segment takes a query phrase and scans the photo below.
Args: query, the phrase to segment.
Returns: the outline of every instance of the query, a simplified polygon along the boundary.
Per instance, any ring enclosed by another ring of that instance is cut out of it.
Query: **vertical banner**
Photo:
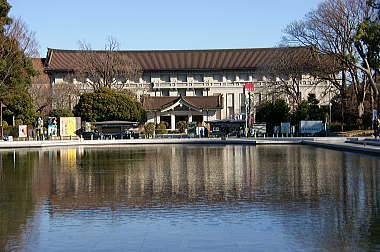
[[[26,138],[28,136],[28,132],[27,125],[19,125],[19,138]]]
[[[79,122],[79,129],[80,127],[80,118],[72,117],[61,117],[60,120],[60,136],[66,137],[75,136],[76,136],[76,132],[78,128],[77,121]]]
[[[68,136],[68,122],[67,117],[60,117],[60,136]]]
[[[68,136],[76,136],[76,121],[75,117],[68,117],[68,128],[67,126],[68,132]]]

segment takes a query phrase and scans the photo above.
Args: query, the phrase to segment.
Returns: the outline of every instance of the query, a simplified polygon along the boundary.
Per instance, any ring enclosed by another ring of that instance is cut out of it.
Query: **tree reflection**
[[[138,209],[191,207],[217,205],[226,207],[232,204],[241,212],[255,211],[255,207],[265,208],[297,242],[304,242],[305,232],[314,239],[314,247],[323,249],[359,247],[369,249],[379,244],[379,195],[380,161],[374,157],[302,146],[228,146],[170,145],[168,146],[146,146],[94,148],[57,148],[35,151],[15,151],[15,161],[13,152],[0,152],[0,214],[0,239],[2,248],[19,246],[11,243],[19,240],[35,210],[44,205],[52,218],[59,215],[80,210],[104,209],[102,211],[122,212],[133,207]]]
[[[0,250],[12,250],[20,246],[21,241],[18,239],[14,239],[10,243],[7,237],[19,237],[28,227],[28,218],[32,217],[35,204],[33,192],[35,188],[36,170],[35,168],[38,167],[38,153],[34,152],[18,152],[4,152],[0,153]]]

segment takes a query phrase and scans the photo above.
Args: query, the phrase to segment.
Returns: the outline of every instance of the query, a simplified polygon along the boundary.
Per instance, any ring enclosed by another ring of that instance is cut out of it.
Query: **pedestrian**
[[[374,132],[375,139],[377,139],[377,138],[379,134],[380,119],[379,117],[375,117],[374,122],[373,128]]]

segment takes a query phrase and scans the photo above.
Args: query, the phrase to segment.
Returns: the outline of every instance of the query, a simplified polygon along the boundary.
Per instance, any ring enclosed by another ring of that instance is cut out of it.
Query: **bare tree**
[[[36,58],[31,59],[33,65],[33,69],[37,72],[36,75],[31,78],[32,84],[28,91],[32,98],[33,104],[35,108],[37,113],[43,116],[47,115],[51,109],[52,97],[52,92],[51,88],[50,79],[48,75],[44,71],[44,65],[45,59]]]
[[[54,109],[68,109],[72,110],[74,106],[78,103],[81,91],[77,84],[75,84],[70,81],[64,81],[66,82],[61,82],[53,85],[51,98],[53,102],[53,105],[52,103]]]
[[[0,77],[0,86],[5,85],[6,80],[10,80],[15,73],[19,73],[19,69],[24,67],[23,58],[24,56],[28,57],[37,56],[39,55],[38,50],[38,44],[35,38],[35,32],[29,31],[26,25],[20,18],[16,18],[4,26],[4,33],[0,34],[0,51],[2,60],[9,63],[2,66]],[[33,73],[28,73],[31,75]]]
[[[275,49],[275,53],[271,57],[273,58],[269,61],[272,62],[269,66],[265,66],[258,69],[259,73],[267,77],[267,84],[272,93],[279,96],[284,95],[291,99],[289,101],[293,108],[297,107],[302,101],[301,93],[303,86],[303,81],[309,78],[309,86],[316,88],[320,83],[326,81],[319,77],[321,69],[316,59],[314,49],[311,47],[283,47]]]
[[[135,62],[126,54],[119,51],[119,44],[113,37],[109,37],[105,45],[104,50],[100,51],[92,50],[90,44],[80,41],[81,55],[77,70],[75,74],[75,78],[91,87],[93,90],[97,90],[103,87],[110,88],[115,88],[121,90],[125,87],[127,80],[135,80],[140,76],[142,71],[140,66]]]
[[[32,86],[28,91],[32,98],[33,104],[35,108],[37,113],[43,116],[47,115],[48,113],[51,109],[52,98],[50,86],[41,84],[40,85],[36,84],[38,85],[32,85]]]
[[[364,0],[326,0],[321,3],[317,9],[308,13],[303,20],[291,23],[285,30],[286,35],[283,40],[288,44],[295,45],[312,46],[316,51],[319,57],[329,56],[335,59],[333,61],[338,63],[344,69],[338,79],[336,74],[326,73],[323,78],[329,79],[339,90],[343,99],[344,91],[347,84],[353,85],[356,91],[357,99],[358,117],[361,118],[364,113],[364,102],[365,98],[368,93],[370,84],[374,92],[377,101],[379,94],[374,79],[374,72],[369,62],[366,45],[355,39],[359,25],[373,15]]]
[[[26,56],[30,58],[39,57],[40,54],[39,51],[40,46],[36,39],[36,33],[28,28],[27,24],[19,17],[12,19],[12,23],[6,26],[5,29],[5,35],[18,41],[19,47],[19,48],[25,55]]]

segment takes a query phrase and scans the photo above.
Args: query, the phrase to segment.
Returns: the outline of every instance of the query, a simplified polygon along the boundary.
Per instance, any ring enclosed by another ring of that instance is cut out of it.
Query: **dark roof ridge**
[[[278,56],[290,49],[296,55],[305,53],[308,47],[271,47],[273,48],[229,49],[207,49],[185,50],[156,50],[144,51],[140,50],[132,51],[117,51],[122,55],[129,57],[134,61],[141,66],[142,70],[147,71],[158,70],[162,71],[193,70],[197,70],[216,69],[220,70],[255,69],[273,64]],[[74,50],[54,49],[48,48],[47,61],[45,65],[47,71],[53,70],[73,70],[77,69],[81,59],[83,50]],[[87,52],[96,55],[101,55],[107,51],[98,51],[94,50]]]
[[[226,48],[204,49],[161,49],[153,50],[155,49],[145,50],[135,49],[127,50],[116,50],[119,52],[141,52],[139,53],[146,52],[205,52],[226,51],[236,51],[257,50],[266,50],[275,49],[302,48],[308,48],[308,46],[292,46],[280,47],[276,46],[278,47],[257,48]],[[87,51],[88,50],[74,49],[69,49],[51,48],[47,48],[47,50],[54,51],[75,52]],[[88,51],[95,52],[107,52],[107,50],[90,50]]]
[[[221,109],[222,107],[220,101],[221,95],[211,96],[185,96],[182,95],[178,96],[143,96],[143,107],[147,110],[153,111],[166,109],[181,100],[191,106],[198,109]],[[164,100],[163,104],[160,100]]]

